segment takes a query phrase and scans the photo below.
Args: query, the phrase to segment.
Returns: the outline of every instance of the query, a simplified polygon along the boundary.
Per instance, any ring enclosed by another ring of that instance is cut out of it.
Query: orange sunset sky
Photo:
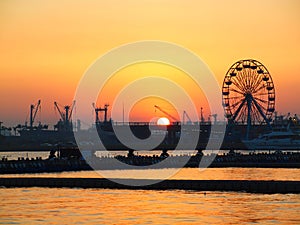
[[[175,43],[191,50],[204,60],[213,72],[221,86],[228,68],[237,60],[252,58],[262,62],[272,75],[276,90],[276,110],[280,113],[300,113],[300,2],[296,0],[254,0],[250,1],[214,0],[200,1],[184,0],[136,0],[126,1],[78,0],[74,1],[68,0],[55,1],[51,0],[1,0],[0,5],[0,76],[1,80],[0,97],[0,120],[7,126],[23,123],[28,117],[29,105],[42,99],[42,114],[38,119],[45,123],[53,124],[59,117],[54,111],[53,101],[57,101],[62,105],[71,104],[77,85],[85,71],[97,58],[113,48],[131,42],[146,40],[160,40]],[[138,77],[152,75],[165,77],[181,84],[189,93],[193,99],[198,110],[203,106],[206,118],[209,112],[205,98],[181,72],[168,66],[147,63],[126,68],[119,72],[110,82],[100,95],[98,104],[111,103],[119,88]],[[161,116],[156,114],[152,105],[156,104],[168,109],[170,113],[176,115],[168,104],[156,99],[147,99],[133,110],[131,116],[137,120],[146,120],[154,116]]]

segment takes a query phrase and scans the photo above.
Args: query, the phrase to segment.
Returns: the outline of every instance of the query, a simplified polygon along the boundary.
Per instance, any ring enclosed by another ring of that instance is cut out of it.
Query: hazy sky
[[[300,113],[300,56],[300,2],[296,0],[280,0],[224,1],[218,0],[198,1],[164,0],[101,1],[81,0],[71,1],[3,0],[0,3],[0,76],[1,80],[0,99],[1,108],[0,119],[7,125],[11,125],[24,122],[29,110],[29,105],[41,98],[42,102],[42,121],[47,123],[55,121],[58,117],[54,112],[53,102],[56,101],[63,105],[71,103],[79,80],[91,63],[100,56],[111,49],[126,43],[143,40],[161,40],[175,43],[187,48],[194,52],[205,61],[216,76],[221,86],[225,73],[236,60],[251,58],[259,60],[267,67],[273,78],[276,89],[276,110],[283,114],[290,113]],[[108,90],[105,96],[109,96],[100,104],[112,101]],[[197,107],[206,104],[204,100],[198,100]],[[152,106],[145,110],[153,110],[152,103],[146,103]],[[140,70],[147,75],[146,67]],[[140,118],[141,110],[135,115]],[[198,95],[195,91],[194,97]]]

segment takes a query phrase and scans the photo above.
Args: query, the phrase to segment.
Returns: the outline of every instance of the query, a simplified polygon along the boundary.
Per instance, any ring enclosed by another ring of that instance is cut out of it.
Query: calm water
[[[219,192],[175,191],[146,191],[98,189],[73,189],[63,188],[59,189],[49,188],[0,188],[0,224],[86,224],[252,224],[256,223],[271,224],[300,224],[300,195],[290,194],[284,195],[280,194],[270,195],[235,192]],[[300,169],[294,169],[213,168],[202,171],[196,168],[184,168],[169,179],[243,179],[266,180],[300,180]],[[2,177],[8,176],[63,177],[101,177],[98,173],[91,171],[55,173],[44,174],[2,175]],[[132,177],[132,173],[128,171],[109,171],[111,177]],[[153,170],[144,170],[140,177],[156,178]],[[159,170],[159,173],[167,173],[169,169]]]
[[[37,188],[18,188],[16,189],[1,189],[1,199],[0,222],[14,224],[38,224],[42,223],[49,224],[252,224],[256,223],[263,224],[299,224],[300,200],[300,196],[291,194],[285,195],[269,195],[221,192],[209,192],[205,194],[203,192],[175,191],[143,191],[121,190],[95,189],[59,189]]]

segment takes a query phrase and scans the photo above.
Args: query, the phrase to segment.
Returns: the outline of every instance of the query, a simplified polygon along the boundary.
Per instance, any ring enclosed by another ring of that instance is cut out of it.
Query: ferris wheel
[[[253,59],[248,59],[246,60],[241,60],[233,64],[228,71],[224,79],[222,88],[223,100],[223,104],[226,116],[229,121],[241,124],[247,124],[249,130],[251,125],[257,125],[266,124],[270,125],[272,115],[275,110],[275,90],[271,75],[263,64]]]

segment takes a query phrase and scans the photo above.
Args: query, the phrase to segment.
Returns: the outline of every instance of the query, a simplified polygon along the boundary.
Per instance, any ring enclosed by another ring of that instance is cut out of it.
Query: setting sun
[[[169,119],[165,117],[162,117],[158,119],[157,124],[158,125],[170,125],[170,123]]]

